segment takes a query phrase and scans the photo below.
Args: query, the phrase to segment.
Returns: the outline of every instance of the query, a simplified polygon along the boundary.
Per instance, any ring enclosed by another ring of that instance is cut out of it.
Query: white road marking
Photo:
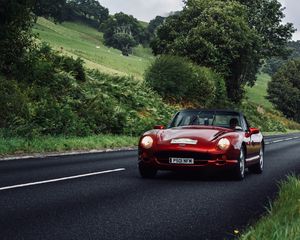
[[[274,143],[278,143],[288,141],[296,139],[299,139],[300,137],[293,137],[289,138],[281,139],[269,142],[266,142],[265,145],[269,145]]]
[[[273,143],[277,143],[285,141],[286,140],[277,140],[275,141],[271,142]]]
[[[86,177],[99,175],[109,173],[124,171],[127,169],[123,168],[118,168],[120,169],[109,170],[98,172],[91,173],[78,175],[66,177],[54,179],[47,180],[35,182],[22,184],[15,185],[3,187],[0,188],[0,192],[1,191],[18,188],[26,187],[31,186],[44,184],[63,181],[74,179],[82,178]]]

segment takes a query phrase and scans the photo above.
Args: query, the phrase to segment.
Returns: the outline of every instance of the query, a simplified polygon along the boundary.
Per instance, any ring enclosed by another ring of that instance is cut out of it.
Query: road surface
[[[234,230],[241,231],[264,213],[270,199],[274,199],[278,191],[278,181],[283,180],[288,173],[300,174],[300,134],[293,134],[266,138],[265,169],[263,175],[247,174],[245,180],[241,182],[232,180],[228,175],[220,173],[204,173],[194,174],[163,172],[159,172],[157,178],[152,180],[140,179],[137,169],[137,151],[54,157],[20,160],[0,161],[0,239],[4,240],[23,239],[31,239],[55,240],[64,239],[99,239],[103,240],[124,239],[128,240],[141,239],[187,240],[194,239],[234,239]]]

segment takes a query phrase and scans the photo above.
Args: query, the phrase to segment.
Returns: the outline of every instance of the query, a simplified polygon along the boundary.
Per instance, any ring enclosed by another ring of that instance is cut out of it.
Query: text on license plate
[[[192,158],[170,158],[169,161],[171,164],[194,164],[194,159]]]

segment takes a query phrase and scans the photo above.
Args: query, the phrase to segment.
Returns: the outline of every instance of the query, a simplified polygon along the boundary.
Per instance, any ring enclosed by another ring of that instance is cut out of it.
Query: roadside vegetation
[[[242,235],[239,239],[242,240],[271,239],[273,240],[291,239],[300,239],[300,179],[295,176],[291,176],[285,181],[280,184],[280,191],[278,196],[276,200],[269,206],[267,210],[267,214],[260,219],[255,225],[251,227],[245,232]]]
[[[84,151],[104,149],[112,149],[128,147],[136,147],[138,141],[137,137],[124,136],[120,135],[109,135],[96,135],[84,137],[68,137],[60,136],[56,137],[46,136],[36,137],[31,139],[16,137],[10,138],[6,138],[0,137],[0,157],[5,157],[16,154],[21,155],[38,153],[57,152],[80,151]]]
[[[286,54],[285,45],[294,30],[291,24],[281,25],[265,22],[276,34],[268,39],[275,45],[270,49],[260,51],[266,37],[264,31],[258,32],[254,29],[264,29],[252,13],[261,14],[265,11],[256,12],[257,9],[266,8],[266,15],[271,14],[279,23],[283,16],[278,3],[266,1],[249,3],[245,8],[243,1],[235,1],[224,5],[224,1],[216,0],[209,2],[201,0],[188,0],[183,12],[178,12],[166,18],[158,16],[148,24],[140,22],[133,17],[122,13],[110,16],[107,9],[94,0],[89,1],[84,6],[82,1],[56,0],[56,6],[50,0],[38,0],[36,6],[32,0],[20,1],[7,1],[2,16],[5,21],[1,22],[0,59],[0,136],[8,142],[23,139],[31,142],[35,139],[56,137],[60,138],[117,135],[136,136],[158,124],[167,125],[171,117],[178,109],[191,107],[204,108],[232,108],[243,111],[252,125],[261,128],[263,132],[285,132],[289,129],[300,129],[300,124],[287,119],[266,100],[268,76],[258,74],[261,60],[268,57]],[[257,48],[247,53],[253,43]],[[223,24],[227,21],[231,23],[228,27]],[[257,41],[262,41],[260,46],[255,45]],[[273,11],[267,10],[271,3]],[[203,15],[205,8],[211,9]],[[233,31],[237,27],[243,31]],[[216,15],[222,18],[209,18]],[[256,84],[253,89],[249,87]],[[276,41],[279,36],[281,41]]]

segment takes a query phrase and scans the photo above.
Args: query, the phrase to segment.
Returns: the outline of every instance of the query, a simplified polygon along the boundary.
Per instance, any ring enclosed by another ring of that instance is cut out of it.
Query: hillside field
[[[142,79],[145,70],[154,58],[149,48],[144,48],[141,46],[134,48],[133,55],[127,57],[123,56],[119,50],[104,46],[103,41],[103,34],[95,29],[80,23],[69,22],[65,22],[61,24],[56,24],[44,18],[39,18],[34,28],[34,32],[37,33],[41,41],[47,42],[56,50],[68,55],[82,58],[85,62],[87,68],[96,69],[100,70],[102,72],[114,75],[130,75],[140,79]]]
[[[134,48],[133,55],[128,57],[122,56],[121,51],[111,48],[106,47],[103,43],[103,34],[95,29],[81,23],[67,22],[60,24],[56,24],[44,18],[39,18],[34,28],[34,32],[38,34],[41,40],[47,42],[55,49],[71,56],[82,58],[85,62],[87,68],[96,69],[100,70],[102,72],[114,75],[130,75],[142,80],[144,72],[154,58],[151,52],[151,49],[140,46]],[[269,109],[273,109],[272,105],[265,97],[267,94],[266,90],[268,82],[270,81],[270,76],[266,74],[259,74],[257,82],[253,88],[247,87],[246,90],[246,95],[249,101]]]

